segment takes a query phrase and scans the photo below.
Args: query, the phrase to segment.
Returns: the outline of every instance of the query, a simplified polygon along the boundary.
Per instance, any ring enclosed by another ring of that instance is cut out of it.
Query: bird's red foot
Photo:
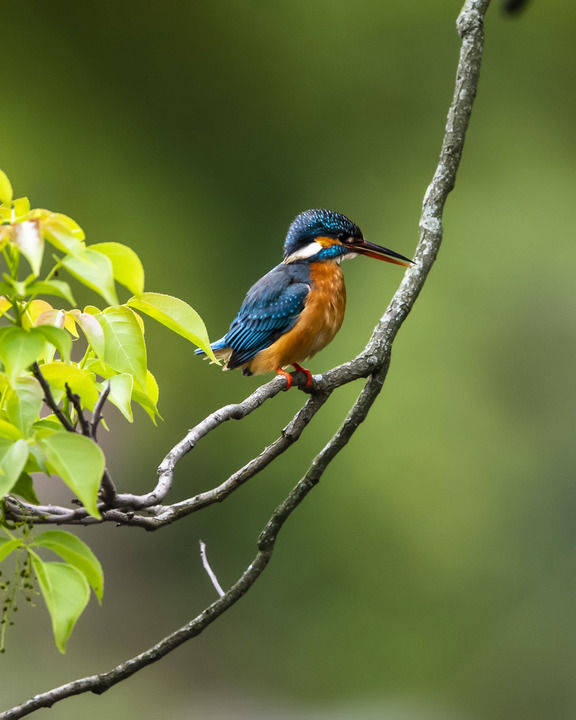
[[[299,371],[305,374],[307,379],[305,386],[307,388],[311,386],[313,382],[313,377],[311,371],[303,367],[296,363],[293,363],[293,366],[296,371]]]
[[[276,370],[276,374],[279,375],[284,376],[286,379],[287,384],[285,389],[283,390],[285,391],[289,390],[291,387],[293,383],[293,379],[291,374],[281,368],[277,368]]]

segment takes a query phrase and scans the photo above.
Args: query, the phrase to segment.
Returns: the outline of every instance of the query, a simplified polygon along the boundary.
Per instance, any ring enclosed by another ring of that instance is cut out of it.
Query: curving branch
[[[438,253],[442,238],[442,219],[445,202],[455,182],[478,84],[483,48],[483,21],[491,0],[466,0],[457,22],[457,28],[462,40],[453,99],[449,111],[438,165],[424,198],[420,223],[420,239],[416,250],[414,266],[407,270],[386,311],[376,326],[366,347],[357,357],[315,378],[308,400],[273,443],[217,487],[183,501],[170,505],[160,505],[171,488],[176,464],[204,436],[228,420],[244,418],[285,388],[285,379],[277,378],[259,388],[241,403],[227,406],[213,413],[195,427],[168,454],[160,466],[158,480],[152,491],[144,495],[120,493],[101,503],[102,519],[125,525],[136,525],[152,530],[225,498],[259,472],[295,442],[320,408],[337,387],[361,378],[367,378],[365,385],[341,426],[326,445],[315,457],[306,473],[276,509],[260,534],[257,555],[239,578],[226,592],[192,620],[144,652],[120,664],[108,672],[82,678],[36,696],[26,702],[0,714],[0,720],[16,720],[74,695],[89,692],[99,694],[163,657],[180,645],[199,634],[241,598],[261,575],[269,561],[282,526],[319,481],[331,461],[346,444],[368,413],[383,385],[389,366],[393,341],[415,302]],[[87,516],[83,508],[71,509],[7,501],[7,510],[17,519],[26,518],[34,522],[85,524],[98,521]],[[303,379],[297,375],[296,379],[301,388]]]

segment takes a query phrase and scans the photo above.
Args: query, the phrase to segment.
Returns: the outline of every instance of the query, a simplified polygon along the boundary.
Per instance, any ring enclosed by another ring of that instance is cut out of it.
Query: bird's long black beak
[[[412,260],[394,251],[379,245],[367,241],[362,239],[355,242],[350,245],[352,251],[359,254],[385,261],[390,263],[408,267],[414,264]]]

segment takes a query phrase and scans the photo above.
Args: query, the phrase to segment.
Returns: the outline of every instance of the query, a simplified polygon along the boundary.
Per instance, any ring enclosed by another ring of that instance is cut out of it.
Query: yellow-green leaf
[[[13,217],[14,221],[19,221],[27,218],[30,208],[30,203],[28,197],[21,197],[13,200],[12,204],[13,210]]]
[[[41,386],[35,378],[30,376],[23,376],[16,379],[12,385],[6,396],[5,403],[6,412],[8,417],[15,426],[20,429],[24,436],[28,436],[33,424],[37,420],[43,401],[43,392]]]
[[[89,248],[85,248],[73,254],[67,255],[62,261],[62,265],[68,272],[85,285],[101,295],[110,305],[116,305],[118,301],[115,290],[112,264],[108,257]]]
[[[156,425],[156,417],[162,419],[158,411],[157,406],[159,395],[159,390],[158,385],[154,376],[150,371],[147,371],[146,382],[143,387],[135,382],[132,394],[132,399],[140,404],[152,420]]]
[[[4,364],[10,381],[12,381],[34,362],[40,358],[43,354],[46,346],[43,336],[33,330],[27,331],[19,327],[11,327],[9,328],[4,328],[0,334],[0,358]]]
[[[50,295],[60,297],[68,301],[72,305],[76,304],[69,285],[63,281],[52,280],[48,281],[36,281],[26,286],[27,293],[34,295]]]
[[[40,333],[45,339],[47,341],[57,349],[63,361],[69,362],[72,345],[72,339],[70,335],[66,330],[47,324],[38,324],[34,331]]]
[[[64,394],[66,382],[74,393],[80,396],[83,407],[93,410],[94,406],[98,399],[99,392],[94,373],[75,365],[59,361],[55,361],[41,365],[41,371],[43,375],[52,388],[56,388]]]
[[[128,300],[127,305],[141,311],[187,339],[202,349],[214,362],[218,362],[213,354],[205,325],[198,313],[187,303],[175,297],[158,293],[146,292],[138,297],[133,297]]]
[[[22,439],[17,440],[13,442],[0,437],[0,498],[9,493],[17,481],[26,463],[29,452],[28,444]]]
[[[105,309],[97,318],[101,325],[104,332],[104,361],[119,373],[130,373],[136,381],[143,385],[146,383],[147,356],[144,338],[137,319],[129,308],[122,306],[118,306]]]
[[[144,270],[141,262],[137,254],[129,247],[120,243],[114,242],[106,242],[90,245],[90,249],[94,250],[108,257],[112,263],[114,278],[136,295],[140,295],[144,289]]]
[[[7,539],[9,538],[0,537],[0,563],[13,551],[19,547],[23,544],[21,540],[17,538]]]
[[[59,530],[50,530],[40,534],[34,539],[33,546],[46,548],[58,554],[62,559],[82,572],[93,589],[99,601],[102,600],[104,581],[102,566],[90,548],[78,537],[68,532]]]
[[[110,388],[110,392],[108,397],[109,401],[117,407],[129,422],[133,423],[133,417],[131,405],[132,393],[134,382],[133,376],[127,373],[122,373],[112,377],[100,385],[103,390],[109,382]]]
[[[31,555],[32,565],[43,597],[51,617],[54,638],[57,646],[61,653],[65,653],[67,642],[76,623],[89,601],[90,591],[88,583],[83,573],[71,565],[57,562],[45,562],[32,550]]]
[[[97,507],[97,498],[105,466],[105,460],[102,451],[91,439],[81,435],[64,431],[54,433],[38,440],[39,445],[46,458],[49,470],[60,477],[78,497],[89,513],[95,517],[99,518],[100,514]]]
[[[22,432],[16,426],[4,419],[0,419],[0,438],[6,438],[12,441],[14,441],[22,438]]]
[[[13,190],[10,182],[6,174],[0,169],[0,203],[7,205],[11,204],[13,196]]]
[[[14,486],[11,491],[11,494],[20,496],[25,500],[34,504],[39,504],[39,500],[35,493],[33,481],[32,477],[27,472],[23,472]],[[32,455],[30,455],[27,464],[28,465]],[[27,466],[24,470],[28,470]]]
[[[12,304],[4,295],[0,296],[0,317],[6,313],[12,306]]]
[[[13,230],[13,236],[15,244],[28,261],[35,276],[39,275],[44,251],[44,239],[40,231],[38,220],[28,220],[15,224]]]
[[[76,253],[80,252],[85,248],[83,231],[72,219],[60,214],[56,214],[45,211],[34,211],[31,215],[37,214],[42,220],[42,227],[44,236],[46,240],[59,250],[66,253]]]
[[[105,347],[104,332],[100,324],[94,315],[85,312],[83,313],[75,309],[72,313],[77,324],[81,329],[89,343],[98,356],[103,357]]]

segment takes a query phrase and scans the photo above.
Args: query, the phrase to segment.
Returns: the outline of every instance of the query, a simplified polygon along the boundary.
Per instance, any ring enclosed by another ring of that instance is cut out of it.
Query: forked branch
[[[192,620],[144,652],[120,664],[108,672],[82,678],[41,694],[1,714],[0,720],[16,720],[71,696],[89,692],[99,694],[163,657],[180,645],[199,634],[233,605],[249,590],[268,564],[282,526],[318,482],[331,461],[347,443],[367,414],[381,389],[387,374],[394,338],[415,303],[439,250],[442,238],[442,219],[445,202],[455,182],[478,84],[483,48],[483,20],[491,0],[467,0],[457,22],[458,31],[462,39],[454,95],[449,111],[438,165],[424,198],[420,223],[420,238],[415,255],[415,265],[406,272],[386,311],[378,323],[365,349],[354,359],[315,378],[310,397],[274,443],[217,487],[174,505],[161,505],[171,486],[176,464],[200,439],[226,421],[245,417],[283,389],[285,380],[277,378],[259,388],[241,403],[227,406],[213,413],[191,430],[186,437],[171,450],[160,466],[158,482],[153,490],[145,495],[115,494],[112,506],[103,503],[103,520],[154,529],[226,497],[283,452],[296,440],[318,410],[336,388],[359,378],[367,378],[365,385],[341,426],[327,444],[316,456],[304,476],[276,509],[260,534],[256,556],[239,578],[226,592]],[[35,522],[86,523],[94,521],[83,510],[26,505],[24,514]],[[14,504],[11,511],[17,516],[20,511]]]

